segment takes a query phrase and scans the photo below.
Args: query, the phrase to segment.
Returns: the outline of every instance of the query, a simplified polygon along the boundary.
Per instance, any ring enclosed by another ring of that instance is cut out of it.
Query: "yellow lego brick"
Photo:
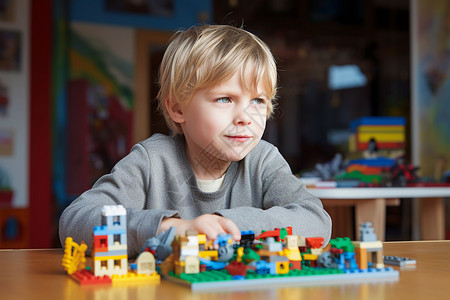
[[[113,260],[117,260],[128,259],[128,255],[120,255],[118,256],[110,256],[94,257],[93,260],[96,261],[103,261],[112,259]]]
[[[218,258],[218,251],[216,250],[208,250],[204,251],[200,251],[199,253],[199,257],[207,259],[213,259],[217,260]]]
[[[357,137],[359,142],[368,142],[373,138],[378,142],[382,143],[383,142],[404,142],[405,140],[405,134],[403,133],[358,133],[358,137]]]
[[[206,237],[206,235],[204,234],[199,234],[197,235],[199,244],[205,244],[207,240]]]
[[[289,261],[285,261],[283,262],[276,262],[276,273],[279,274],[287,274],[289,271]]]
[[[156,272],[150,275],[144,274],[129,273],[131,272],[128,273],[124,275],[112,275],[111,278],[113,285],[123,284],[138,283],[160,283],[160,275]]]
[[[318,259],[318,255],[308,254],[303,254],[303,260],[316,260]]]

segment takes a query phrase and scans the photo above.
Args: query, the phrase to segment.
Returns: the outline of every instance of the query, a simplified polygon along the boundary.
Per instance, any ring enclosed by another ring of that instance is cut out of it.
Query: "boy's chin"
[[[239,161],[243,159],[247,156],[250,151],[246,151],[242,153],[235,153],[229,154],[226,156],[226,160],[231,162],[235,161]]]

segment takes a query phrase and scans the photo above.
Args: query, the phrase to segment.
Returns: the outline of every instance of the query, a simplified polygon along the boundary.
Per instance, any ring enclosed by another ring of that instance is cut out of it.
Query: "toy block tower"
[[[119,275],[123,275],[127,274],[128,270],[127,239],[126,216],[126,209],[121,205],[113,206],[104,206],[102,210],[102,226],[98,226],[94,227],[94,244],[92,250],[93,267],[95,276],[101,276],[106,275],[111,276],[116,274]]]
[[[367,269],[369,265],[368,263],[371,262],[372,264],[372,268],[384,268],[383,255],[383,246],[382,242],[378,240],[371,223],[367,221],[367,223],[360,224],[360,236],[361,241],[353,241],[352,243],[355,248],[356,259],[360,269]]]

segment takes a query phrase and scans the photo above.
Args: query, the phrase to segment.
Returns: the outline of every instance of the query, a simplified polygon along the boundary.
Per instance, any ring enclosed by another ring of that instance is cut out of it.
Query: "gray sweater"
[[[139,253],[146,239],[156,236],[163,217],[179,217],[183,219],[192,219],[203,214],[216,213],[234,221],[241,230],[253,230],[257,235],[263,230],[292,226],[294,234],[307,237],[324,237],[327,244],[331,234],[331,219],[324,209],[320,200],[308,193],[300,180],[293,175],[287,163],[276,148],[263,140],[241,161],[231,163],[226,173],[224,181],[220,189],[212,193],[204,193],[198,188],[195,176],[186,157],[184,136],[170,137],[156,133],[150,138],[135,145],[127,156],[117,163],[110,174],[105,175],[98,180],[91,189],[85,192],[65,209],[60,219],[59,234],[62,242],[70,235],[76,242],[85,241],[89,247],[92,243],[93,227],[101,224],[101,210],[104,205],[114,205],[121,204],[127,209],[128,253],[132,257]]]

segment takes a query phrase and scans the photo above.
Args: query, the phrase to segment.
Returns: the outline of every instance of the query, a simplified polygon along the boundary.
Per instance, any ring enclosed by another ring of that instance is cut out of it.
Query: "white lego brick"
[[[102,215],[107,216],[115,216],[126,215],[126,209],[122,206],[124,205],[104,205],[102,209]]]

